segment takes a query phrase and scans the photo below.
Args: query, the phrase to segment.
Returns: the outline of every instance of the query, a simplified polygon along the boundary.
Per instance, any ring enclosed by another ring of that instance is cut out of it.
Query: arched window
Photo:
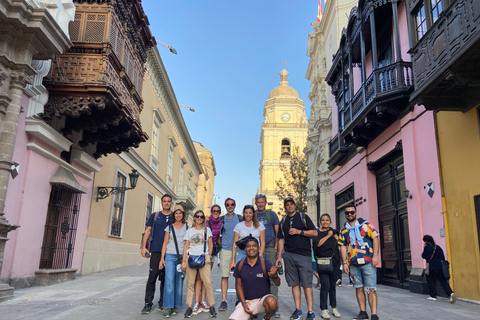
[[[291,144],[289,140],[285,138],[285,139],[282,140],[281,145],[281,159],[290,159],[291,155]]]

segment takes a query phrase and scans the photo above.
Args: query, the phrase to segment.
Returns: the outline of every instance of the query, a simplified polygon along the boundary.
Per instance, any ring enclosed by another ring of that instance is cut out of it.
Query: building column
[[[370,14],[369,15],[371,32],[372,50],[372,54],[373,70],[377,69],[378,67],[377,45],[376,33],[375,26],[374,7],[372,4],[369,9]]]
[[[397,4],[398,0],[392,0],[392,8],[394,24],[395,40],[396,58],[396,62],[400,61],[402,60],[401,53],[400,35],[399,30],[398,13]]]

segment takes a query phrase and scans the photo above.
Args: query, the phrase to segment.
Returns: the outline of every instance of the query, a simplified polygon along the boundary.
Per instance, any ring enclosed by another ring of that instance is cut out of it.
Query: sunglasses
[[[244,209],[250,209],[254,210],[254,207],[251,205],[246,205],[245,204]]]
[[[354,215],[355,213],[355,211],[345,211],[345,213],[344,211],[345,215]]]
[[[205,219],[205,216],[201,215],[195,215],[195,218]]]
[[[212,210],[212,213],[219,213],[222,211],[218,210]]]
[[[265,198],[267,197],[263,194],[257,194],[255,197],[255,199],[261,198]]]
[[[227,202],[226,206],[229,207],[235,206],[235,204],[233,203],[228,204]]]

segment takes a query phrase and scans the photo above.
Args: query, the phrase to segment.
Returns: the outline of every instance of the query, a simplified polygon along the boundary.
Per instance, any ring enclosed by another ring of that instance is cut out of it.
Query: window
[[[111,219],[110,236],[121,237],[122,233],[123,220],[124,216],[125,196],[125,192],[119,192],[118,194],[114,195],[113,200],[113,210]],[[117,169],[116,179],[115,184],[116,187],[126,187],[127,180],[127,176],[125,173],[121,172]]]
[[[158,149],[159,137],[159,133],[160,127],[156,120],[154,121],[152,133],[152,134],[151,155],[156,158],[158,157]]]
[[[148,191],[147,195],[147,199],[145,217],[145,223],[147,222],[151,214],[154,210],[153,211],[154,205],[154,196],[150,193]]]
[[[291,153],[291,145],[289,140],[287,139],[283,139],[281,143],[281,159],[290,159]]]
[[[156,173],[158,170],[158,154],[160,146],[160,131],[161,123],[165,122],[165,120],[158,109],[155,109],[154,112],[153,116],[152,135],[151,139],[150,162],[150,166]]]
[[[448,6],[453,0],[425,0],[421,1],[417,1],[420,3],[416,7],[412,12],[415,22],[415,36],[417,41],[421,39],[425,35],[427,31],[439,18],[445,7],[449,7]]]

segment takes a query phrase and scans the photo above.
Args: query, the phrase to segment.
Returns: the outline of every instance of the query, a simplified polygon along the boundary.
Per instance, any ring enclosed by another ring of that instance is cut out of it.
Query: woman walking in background
[[[442,261],[445,261],[445,257],[443,251],[441,247],[435,244],[433,237],[429,235],[424,235],[423,239],[424,245],[424,249],[422,254],[422,258],[426,260],[427,266],[425,273],[427,276],[427,280],[430,297],[426,298],[431,301],[437,301],[436,281],[438,280],[444,289],[450,300],[450,303],[456,303],[456,297],[443,273]]]
[[[319,273],[321,286],[320,291],[320,301],[321,317],[324,319],[331,319],[328,310],[328,299],[329,297],[333,316],[339,318],[341,315],[336,308],[337,304],[336,299],[336,282],[338,278],[336,270],[340,269],[340,253],[338,247],[338,236],[335,236],[334,231],[330,226],[331,224],[331,219],[329,214],[325,213],[320,216],[320,223],[321,227],[318,230],[318,236],[313,238],[315,258],[332,258],[333,267],[332,272],[326,273],[321,271],[317,263],[317,272]]]
[[[185,240],[183,239],[188,228],[185,222],[185,213],[183,207],[180,205],[176,205],[173,214],[173,223],[165,228],[165,236],[162,251],[162,256],[159,265],[159,269],[165,268],[165,280],[163,308],[163,316],[167,318],[178,313],[178,308],[182,307],[182,294],[183,290],[184,272],[177,272],[177,265],[182,263],[182,257]]]

